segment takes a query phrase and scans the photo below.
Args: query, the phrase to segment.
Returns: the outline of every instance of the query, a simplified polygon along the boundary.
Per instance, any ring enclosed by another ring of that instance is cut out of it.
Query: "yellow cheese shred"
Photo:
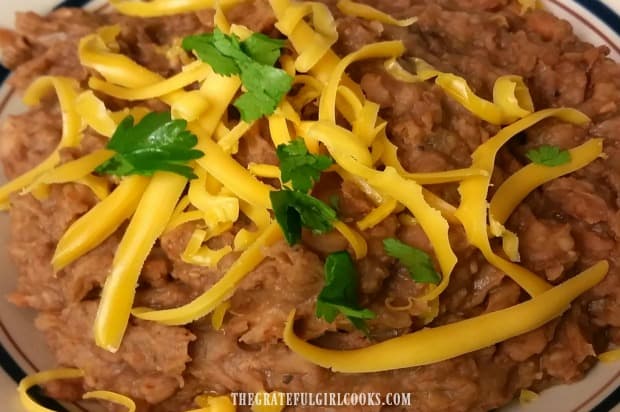
[[[407,207],[416,218],[429,238],[442,270],[444,281],[446,282],[458,259],[451,248],[448,235],[449,225],[438,210],[431,207],[426,201],[423,194],[422,187],[413,181],[402,177],[393,168],[388,167],[383,171],[378,171],[366,166],[358,157],[365,158],[370,155],[367,150],[365,156],[360,152],[356,153],[352,150],[347,150],[356,139],[349,131],[329,122],[311,122],[306,128],[307,134],[324,144],[336,162],[345,170],[366,180],[369,184]],[[428,300],[435,298],[440,291],[433,296],[429,295]]]
[[[316,31],[309,32],[311,38],[297,58],[295,62],[296,71],[303,73],[307,72],[313,67],[322,59],[324,55],[331,51],[331,47],[337,41],[338,35],[335,22],[331,13],[325,4],[316,2],[303,2],[299,3],[289,3],[276,23],[276,27],[280,32],[288,37],[294,36],[295,32],[302,23],[306,27],[303,18],[311,14],[312,18],[312,23]]]
[[[493,103],[476,95],[470,87],[465,79],[459,76],[449,73],[442,73],[437,76],[435,80],[436,85],[440,87],[444,92],[455,100],[472,113],[481,119],[495,125],[499,125],[509,123],[505,118],[501,109]]]
[[[239,200],[235,197],[230,196],[214,195],[207,190],[207,173],[200,168],[195,168],[194,171],[198,178],[191,181],[189,186],[188,197],[191,204],[203,213],[203,218],[207,227],[213,228],[222,223],[235,222],[239,216]]]
[[[542,5],[541,5],[539,0],[517,0],[518,2],[521,6],[521,14],[525,14],[527,11],[531,10],[542,9]]]
[[[534,106],[533,101],[528,89],[523,80],[520,76],[512,75],[504,75],[495,80],[493,91],[493,102],[502,110],[505,122],[509,123],[516,120],[524,117],[530,114],[534,111]]]
[[[250,219],[256,228],[256,230],[251,231],[243,227],[235,236],[233,244],[235,251],[242,251],[246,249],[259,237],[262,232],[271,222],[271,217],[267,209],[255,206],[241,200],[240,205],[241,211]]]
[[[238,143],[241,138],[249,131],[253,124],[241,121],[231,129],[220,139],[219,138],[218,143],[227,154],[236,154],[238,151]]]
[[[141,319],[154,321],[169,325],[181,325],[190,323],[210,313],[219,305],[230,297],[241,280],[261,263],[265,257],[263,249],[282,239],[282,233],[277,223],[272,223],[265,229],[254,243],[247,248],[228,270],[224,276],[213,286],[193,301],[178,308],[161,310],[153,310],[146,308],[135,308],[132,312],[134,316]]]
[[[218,2],[221,7],[227,7],[239,3],[241,0],[155,0],[148,2],[144,1],[122,0],[110,0],[110,3],[119,13],[131,16],[148,18],[153,17],[167,16],[198,11],[206,9],[212,9]]]
[[[620,361],[620,349],[615,349],[600,354],[598,355],[598,359],[602,362],[607,363]]]
[[[229,34],[231,29],[231,25],[226,16],[222,7],[221,0],[215,0],[214,8],[215,12],[214,19],[214,23],[217,28],[224,33]]]
[[[171,106],[171,114],[173,119],[184,119],[189,122],[195,121],[209,109],[209,103],[207,97],[203,95],[202,90],[195,90],[184,93],[185,94],[174,101]]]
[[[87,186],[100,201],[104,199],[108,196],[110,192],[109,183],[107,179],[103,177],[90,174],[77,180],[76,183],[81,184]]]
[[[355,135],[369,146],[373,143],[376,137],[384,130],[388,123],[384,121],[379,122],[379,114],[380,106],[376,103],[366,100],[365,100],[363,105],[352,125],[353,129],[352,130]]]
[[[297,22],[293,31],[289,33],[283,32],[288,38],[294,49],[299,53],[303,53],[314,44],[317,33],[304,21],[301,20]],[[331,77],[333,71],[340,60],[339,58],[330,47],[325,51],[309,71],[317,80],[323,84],[327,84]],[[278,21],[278,25],[282,21],[291,4],[291,0],[268,0]],[[357,94],[360,99],[364,97],[359,85],[352,81],[348,76],[343,76],[342,84],[350,88]]]
[[[141,66],[128,57],[114,52],[113,48],[109,47],[106,41],[110,42],[114,38],[119,34],[121,30],[119,26],[107,26],[98,30],[97,33],[86,36],[80,40],[78,48],[78,54],[82,65],[87,68],[90,68],[98,72],[107,81],[114,84],[126,87],[138,87],[156,83],[162,80],[162,77]]]
[[[534,401],[539,397],[538,394],[530,390],[526,389],[522,389],[520,392],[519,397],[519,402],[521,405],[525,405]]]
[[[173,215],[170,220],[164,232],[167,233],[184,224],[189,222],[196,221],[204,219],[204,212],[197,210],[189,210],[191,211],[181,212]]]
[[[386,135],[380,137],[384,149],[382,153],[381,158],[385,165],[395,168],[401,176],[411,179],[422,185],[439,184],[457,182],[462,180],[467,177],[480,175],[484,176],[488,176],[488,171],[473,167],[439,172],[419,173],[413,173],[406,171],[400,162],[397,155],[398,148],[388,139]]]
[[[493,102],[487,100],[476,95],[470,87],[464,78],[450,73],[445,73],[437,70],[421,59],[414,59],[416,66],[417,76],[408,72],[393,58],[384,63],[385,70],[396,79],[405,82],[414,83],[435,78],[435,83],[446,93],[479,118],[493,124],[499,125],[508,124],[533,112],[534,108],[532,99],[529,90],[520,76],[512,75],[500,76],[495,82],[493,92]]]
[[[198,229],[194,231],[189,241],[181,255],[181,259],[185,262],[190,264],[212,268],[216,267],[219,262],[223,257],[232,252],[232,248],[228,245],[216,250],[211,249],[207,246],[203,246],[203,243],[210,239],[232,229],[232,223],[228,222],[219,225],[208,231]]]
[[[423,195],[427,203],[434,208],[440,211],[443,217],[449,222],[455,224],[460,224],[459,220],[454,216],[456,209],[453,205],[449,203],[439,196],[433,193],[427,189],[423,189]]]
[[[363,103],[356,93],[348,87],[343,85],[339,85],[337,89],[338,97],[340,97],[342,101],[347,103],[350,109],[353,114],[353,121],[358,120],[363,109]],[[336,105],[338,106],[338,101],[336,101]]]
[[[44,76],[37,79],[27,89],[24,96],[24,103],[31,107],[37,105],[50,91],[54,90],[59,101],[62,117],[62,133],[59,144],[48,157],[37,166],[0,187],[0,210],[5,210],[9,208],[10,204],[9,198],[11,194],[19,191],[32,184],[38,177],[52,169],[60,162],[59,149],[66,147],[74,147],[80,144],[82,128],[81,120],[75,109],[75,104],[78,94],[78,83],[72,78]]]
[[[371,211],[363,218],[356,223],[358,228],[361,230],[366,230],[371,228],[375,226],[392,214],[398,206],[398,202],[392,198],[388,198],[382,203]]]
[[[479,350],[535,329],[560,316],[570,307],[570,303],[580,295],[596,285],[605,277],[609,268],[608,261],[601,261],[580,274],[523,303],[504,309],[433,328],[427,328],[362,348],[350,350],[338,350],[321,348],[296,336],[294,330],[295,310],[290,313],[283,334],[284,343],[294,352],[310,362],[335,372],[350,373],[369,373],[428,365]]]
[[[60,165],[39,177],[37,180],[30,185],[29,190],[33,189],[38,185],[45,185],[65,183],[79,180],[87,176],[96,169],[100,165],[112,157],[114,152],[104,149],[100,149],[79,158]]]
[[[279,59],[281,67],[289,76],[294,77],[296,76],[295,61],[295,59],[289,54],[282,54]]]
[[[230,301],[225,301],[218,305],[213,312],[211,316],[211,324],[214,330],[220,330],[223,324],[224,318],[227,312],[231,305]]]
[[[56,412],[38,404],[29,396],[27,392],[31,387],[59,379],[75,379],[84,377],[84,373],[81,369],[65,368],[60,368],[41,372],[27,376],[21,380],[17,388],[21,405],[29,412]]]
[[[174,209],[188,181],[185,177],[167,172],[157,172],[153,176],[142,196],[114,256],[111,272],[108,276],[104,285],[94,325],[95,343],[100,347],[111,352],[116,352],[120,345],[129,321],[130,312],[134,299],[136,285],[143,265],[155,242],[164,231],[170,219]]]
[[[278,113],[274,113],[268,117],[268,122],[270,134],[273,143],[276,148],[280,145],[289,143],[291,141],[291,137],[288,124],[286,119],[283,115]]]
[[[200,92],[206,98],[209,103],[209,109],[197,121],[204,135],[210,138],[214,133],[219,124],[221,119],[227,112],[228,107],[242,84],[238,76],[225,77],[214,73],[201,84]]]
[[[119,228],[121,224],[133,214],[143,193],[150,179],[142,176],[131,176],[124,179],[114,191],[77,220],[67,229],[57,244],[52,261],[55,272],[60,270],[100,244]]]
[[[395,79],[407,83],[416,83],[424,81],[420,76],[412,74],[408,71],[398,62],[396,58],[390,58],[384,62],[384,68],[388,74],[389,74]]]
[[[132,88],[118,86],[92,76],[89,81],[89,87],[94,90],[99,91],[113,97],[129,101],[144,100],[161,97],[184,88],[189,85],[206,79],[213,71],[210,66],[200,61],[196,61],[184,67],[181,72],[169,78],[163,80],[138,87]]]
[[[359,176],[353,174],[344,169],[337,164],[330,168],[335,172],[345,181],[349,181],[357,185],[357,186],[376,206],[380,205],[384,202],[385,198],[382,194],[373,187],[365,180]]]
[[[596,138],[591,139],[579,146],[569,150],[571,161],[562,165],[551,167],[534,163],[528,164],[515,173],[508,177],[496,191],[490,203],[490,217],[503,225],[518,204],[530,193],[537,187],[552,180],[580,169],[588,165],[600,156],[603,152],[603,139]]]
[[[360,60],[375,58],[387,58],[398,57],[404,53],[405,47],[401,41],[387,41],[383,42],[373,43],[364,46],[340,60],[332,72],[328,83],[321,97],[319,107],[319,119],[323,121],[330,121],[335,123],[336,119],[336,100],[338,89],[346,69],[349,65]]]
[[[268,164],[263,164],[255,163],[251,162],[248,166],[249,172],[254,176],[265,178],[269,178],[280,179],[281,175],[281,171],[279,167],[274,165]]]
[[[480,250],[488,261],[499,269],[503,271],[523,288],[530,296],[535,296],[549,289],[550,285],[541,278],[523,268],[498,256],[492,251],[487,234],[487,209],[488,205],[486,199],[491,178],[487,176],[475,176],[463,180],[459,187],[461,202],[455,214],[464,227],[469,242]],[[500,148],[516,134],[549,117],[556,117],[569,122],[582,125],[590,121],[588,117],[578,111],[571,109],[548,109],[537,112],[522,119],[503,129],[496,135],[478,147],[472,155],[472,166],[486,170],[491,173],[493,169],[496,155]]]
[[[88,392],[83,395],[83,399],[87,400],[90,399],[94,399],[106,401],[114,403],[123,406],[127,408],[127,412],[135,412],[136,408],[136,405],[134,401],[128,397],[111,391],[97,390],[99,391],[92,391]]]
[[[354,2],[350,0],[341,0],[337,3],[337,7],[343,14],[351,16],[358,17],[371,21],[377,21],[381,23],[403,27],[409,26],[413,24],[417,21],[416,17],[399,20],[371,6],[361,3]]]
[[[89,90],[82,93],[77,97],[75,106],[77,112],[86,124],[98,133],[108,138],[112,136],[117,128],[117,124],[112,117],[106,107],[103,101],[96,97],[94,93],[90,90]]]
[[[207,395],[201,395],[195,398],[195,403],[204,409],[200,409],[201,412],[235,412],[236,409],[232,402],[231,398],[226,395],[217,396]]]
[[[219,145],[210,139],[201,130],[193,129],[199,137],[199,142],[196,148],[206,154],[202,158],[197,160],[198,164],[211,175],[219,181],[233,193],[241,199],[246,201],[254,205],[262,207],[266,209],[271,207],[271,203],[269,197],[270,187],[257,179],[249,173],[249,171],[242,166],[222,149]]]
[[[350,227],[346,224],[341,221],[336,221],[333,225],[334,229],[338,231],[349,243],[354,252],[356,260],[362,259],[366,256],[368,251],[368,247],[364,237],[355,230]]]

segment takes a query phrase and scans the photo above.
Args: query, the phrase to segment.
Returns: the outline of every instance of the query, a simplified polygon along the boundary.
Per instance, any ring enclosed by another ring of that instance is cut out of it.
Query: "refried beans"
[[[331,0],[326,1],[337,24],[338,40],[332,49],[341,57],[375,41],[402,40],[407,56],[419,57],[441,71],[463,76],[476,94],[491,100],[494,81],[501,75],[523,76],[537,110],[570,106],[592,118],[586,128],[550,118],[517,135],[498,152],[490,188],[490,195],[511,175],[529,162],[525,153],[543,144],[571,150],[591,137],[602,138],[605,155],[578,170],[537,187],[513,212],[505,226],[519,237],[520,264],[555,286],[605,258],[611,266],[603,281],[579,297],[563,315],[534,330],[480,350],[429,365],[370,373],[336,373],[312,363],[290,350],[281,338],[290,310],[296,309],[296,334],[318,346],[334,349],[360,348],[421,329],[425,307],[400,309],[424,293],[424,285],[412,280],[397,259],[388,255],[381,242],[392,237],[433,256],[433,247],[420,225],[396,212],[361,234],[368,246],[367,256],[354,262],[359,276],[359,303],[377,315],[367,322],[367,336],[344,319],[329,323],[315,315],[318,294],[324,286],[324,261],[328,254],[351,247],[338,231],[320,235],[304,229],[301,243],[290,247],[283,239],[265,249],[265,259],[239,282],[220,330],[214,330],[209,316],[179,327],[131,318],[120,349],[113,354],[97,346],[91,333],[103,284],[111,269],[115,253],[126,228],[125,223],[98,246],[56,273],[51,264],[56,245],[70,225],[99,202],[89,187],[75,183],[52,184],[47,198],[17,193],[11,195],[9,252],[18,270],[17,289],[8,297],[13,304],[38,311],[36,321],[59,365],[84,370],[84,379],[57,381],[45,386],[48,396],[62,400],[77,400],[87,390],[104,389],[132,397],[141,412],[178,412],[195,408],[194,398],[203,393],[260,392],[411,392],[410,407],[341,407],[337,410],[443,412],[489,411],[510,403],[523,388],[538,392],[550,386],[582,379],[597,362],[597,355],[620,343],[620,116],[620,65],[608,58],[609,50],[580,41],[568,23],[541,9],[521,13],[521,5],[512,0],[374,0],[367,3],[397,18],[418,17],[416,24],[401,27],[344,15]],[[117,39],[121,53],[165,78],[181,71],[182,58],[161,50],[185,36],[214,31],[213,10],[147,19],[65,8],[43,16],[31,12],[17,13],[15,30],[0,30],[1,62],[13,71],[7,83],[22,92],[41,75],[68,76],[86,87],[91,71],[79,64],[78,40],[105,25],[118,24],[122,29]],[[379,104],[389,140],[398,147],[398,159],[408,172],[433,172],[470,167],[472,152],[501,128],[481,120],[432,82],[405,83],[388,74],[379,58],[353,64],[346,73],[359,84],[368,100]],[[462,226],[450,223],[449,240],[458,258],[447,289],[440,296],[437,315],[427,327],[436,327],[516,305],[529,297],[520,287],[470,245]],[[227,255],[213,268],[186,263],[181,256],[198,223],[189,221],[162,235],[153,247],[141,271],[134,305],[166,310],[186,304],[213,286],[240,255],[236,252]],[[0,129],[0,156],[8,180],[35,167],[55,149],[61,134],[63,120],[55,97],[21,114],[9,116]],[[339,220],[356,223],[376,207],[359,185],[334,173],[324,173],[312,193],[327,203],[336,198]],[[245,167],[251,163],[279,165],[266,120],[261,118],[241,139],[234,158]],[[267,0],[252,0],[225,10],[229,21],[273,37],[280,37],[272,10]],[[62,163],[103,148],[108,139],[87,127],[79,147],[60,150]],[[245,217],[207,243],[215,249],[232,244],[236,233],[251,223]],[[425,187],[454,206],[459,204],[458,182]],[[101,95],[110,111],[124,108],[122,100]],[[318,106],[308,103],[301,114],[306,119],[316,119]],[[154,98],[141,103],[155,111],[166,107]]]

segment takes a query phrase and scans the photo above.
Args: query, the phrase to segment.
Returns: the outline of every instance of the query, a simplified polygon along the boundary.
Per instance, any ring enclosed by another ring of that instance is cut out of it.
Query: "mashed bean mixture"
[[[506,224],[519,236],[522,264],[555,285],[604,258],[612,265],[604,281],[578,299],[563,316],[529,333],[473,353],[431,365],[370,374],[336,374],[305,361],[282,344],[282,328],[291,309],[297,308],[297,334],[323,347],[346,349],[366,346],[422,327],[419,310],[395,310],[423,291],[384,250],[380,241],[391,236],[432,254],[429,242],[421,228],[394,215],[362,233],[369,245],[369,255],[356,263],[360,278],[360,302],[378,315],[369,322],[370,340],[347,323],[329,324],[315,316],[316,297],[324,284],[323,263],[326,254],[347,248],[347,242],[337,232],[326,235],[304,233],[303,244],[291,248],[283,241],[269,247],[266,259],[242,281],[233,297],[221,331],[213,330],[209,317],[180,328],[132,319],[120,350],[115,355],[97,347],[90,334],[99,296],[124,227],[99,246],[55,275],[50,262],[58,240],[70,224],[98,202],[88,187],[75,184],[53,185],[49,198],[39,201],[29,194],[12,196],[10,253],[19,270],[18,287],[10,297],[13,304],[38,310],[37,325],[60,364],[85,370],[85,379],[52,383],[46,389],[53,398],[74,400],[87,388],[107,389],[131,396],[143,412],[176,412],[193,408],[193,397],[204,392],[259,391],[412,392],[412,404],[407,410],[422,412],[487,411],[509,403],[524,387],[534,391],[583,378],[610,343],[620,344],[620,117],[620,66],[607,57],[609,50],[579,41],[568,23],[540,9],[520,15],[520,6],[512,0],[376,0],[371,5],[400,18],[418,16],[417,24],[403,28],[341,15],[333,6],[340,37],[335,49],[341,56],[377,40],[401,39],[409,55],[422,58],[441,70],[464,76],[477,94],[490,99],[495,78],[509,73],[524,76],[537,109],[563,106],[577,108],[592,118],[591,126],[583,129],[551,118],[515,137],[499,154],[490,191],[526,163],[525,152],[544,143],[568,149],[583,143],[590,136],[603,138],[606,156],[578,171],[547,183],[527,197]],[[80,38],[105,24],[121,24],[120,51],[165,77],[178,72],[182,62],[162,47],[186,35],[214,30],[212,10],[163,18],[141,19],[62,8],[44,17],[31,12],[17,14],[16,31],[0,30],[1,62],[14,71],[8,83],[20,91],[43,74],[69,76],[86,83],[89,72],[79,64],[76,45]],[[349,75],[360,83],[368,99],[380,104],[390,140],[399,147],[399,159],[410,172],[427,172],[469,167],[471,152],[500,129],[478,119],[431,82],[403,83],[387,74],[378,60],[355,64]],[[522,290],[467,243],[463,229],[453,225],[449,236],[459,259],[432,325],[441,325],[514,305],[526,298]],[[187,303],[214,284],[239,255],[231,253],[213,270],[185,263],[179,258],[195,226],[190,222],[164,235],[150,254],[141,274],[135,305],[166,309]],[[0,128],[0,155],[7,177],[12,178],[34,167],[52,151],[60,136],[61,118],[55,98],[38,107],[8,118]],[[343,221],[358,221],[375,206],[357,186],[330,173],[317,184],[314,195],[323,199],[339,195],[339,213]],[[279,162],[262,120],[242,139],[236,158],[241,164]],[[276,37],[271,7],[263,0],[255,0],[227,11],[228,19]],[[81,148],[61,151],[64,162],[104,146],[106,139],[87,128]],[[428,187],[453,204],[459,204],[456,183]],[[214,247],[231,244],[235,228],[209,242]],[[304,114],[310,119],[317,114],[310,105]],[[106,99],[112,110],[121,103]],[[401,410],[376,407],[355,410]],[[146,102],[155,110],[160,103]]]

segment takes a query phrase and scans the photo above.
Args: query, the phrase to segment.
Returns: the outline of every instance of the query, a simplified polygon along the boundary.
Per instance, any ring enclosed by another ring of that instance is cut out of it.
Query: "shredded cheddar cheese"
[[[29,396],[27,392],[31,387],[59,379],[76,379],[84,377],[84,373],[81,369],[61,368],[59,369],[50,370],[30,375],[21,380],[17,388],[17,389],[21,403],[28,412],[55,412],[38,404]]]
[[[98,133],[106,137],[111,137],[119,124],[113,118],[111,114],[107,109],[103,101],[96,97],[92,91],[88,90],[80,94],[76,100],[76,110],[83,122]]]
[[[420,324],[429,325],[439,315],[441,293],[447,289],[457,258],[450,243],[450,225],[462,225],[469,243],[480,250],[488,262],[507,274],[533,298],[528,301],[503,310],[435,328],[428,328],[358,350],[337,351],[320,348],[295,336],[293,311],[284,328],[284,342],[295,352],[314,363],[341,372],[372,372],[424,365],[482,348],[536,328],[561,314],[575,297],[600,281],[608,270],[605,260],[555,288],[519,264],[519,238],[503,226],[514,209],[535,187],[584,167],[603,154],[602,139],[592,139],[570,151],[571,162],[553,168],[531,163],[507,178],[488,203],[487,198],[497,153],[514,135],[551,116],[582,126],[590,120],[575,109],[549,109],[536,112],[529,90],[521,77],[510,74],[496,78],[491,101],[477,95],[463,77],[437,70],[425,61],[413,57],[415,75],[398,62],[406,50],[401,40],[370,43],[341,59],[331,49],[338,39],[335,19],[324,3],[269,0],[276,18],[275,27],[288,38],[291,47],[278,61],[298,87],[280,101],[273,113],[253,123],[238,121],[227,111],[238,95],[248,91],[239,75],[219,76],[210,65],[185,52],[178,42],[159,51],[184,63],[180,72],[165,78],[119,52],[120,26],[106,26],[80,40],[78,50],[81,64],[92,72],[86,91],[75,81],[64,77],[41,77],[27,90],[23,101],[34,106],[53,89],[62,111],[62,135],[55,151],[38,166],[0,188],[0,208],[9,208],[9,197],[21,190],[43,200],[52,184],[76,183],[88,186],[100,201],[70,226],[58,243],[51,263],[58,272],[105,241],[129,219],[102,292],[93,330],[97,346],[114,353],[119,349],[131,316],[168,325],[184,325],[211,314],[211,327],[220,330],[238,284],[264,261],[268,248],[283,239],[282,231],[272,216],[272,186],[261,179],[281,179],[280,167],[265,163],[251,163],[246,167],[237,160],[240,141],[249,133],[260,132],[275,149],[301,136],[310,154],[329,153],[335,162],[327,171],[357,185],[375,207],[358,222],[335,220],[332,228],[346,239],[356,260],[364,259],[370,251],[363,233],[396,214],[403,225],[418,225],[428,238],[442,276],[439,285],[427,285],[424,296],[407,298],[408,305],[396,307],[386,298],[385,307],[419,316]],[[388,124],[380,115],[380,105],[367,99],[360,87],[346,75],[352,63],[370,59],[383,59],[385,70],[397,80],[410,83],[432,80],[448,95],[481,120],[505,127],[475,150],[470,167],[429,173],[409,173],[399,161],[397,146],[390,141]],[[112,112],[94,92],[128,102],[155,99],[169,106],[171,118],[187,121],[187,129],[199,139],[196,146],[205,156],[187,163],[195,180],[159,170],[152,177],[136,176],[112,179],[97,175],[96,168],[115,154],[102,149],[60,165],[59,149],[79,146],[85,127],[109,139],[129,114],[139,121],[151,111],[143,105]],[[225,256],[237,258],[217,282],[188,304],[170,309],[133,308],[135,292],[144,262],[161,235],[191,221],[192,232],[179,258],[187,264],[215,268]],[[229,23],[225,11],[240,0],[166,0],[138,1],[110,0],[119,13],[141,17],[156,17],[214,8],[214,26],[243,40],[253,36],[249,28]],[[406,27],[418,21],[415,17],[399,20],[368,5],[348,0],[341,0],[336,4],[341,13],[388,25]],[[60,369],[27,377],[19,385],[20,398],[30,412],[49,412],[29,399],[26,390],[31,386],[54,379],[83,377],[82,370]],[[235,409],[229,396],[197,396],[201,412],[231,412]],[[461,202],[457,208],[424,186],[458,182]],[[111,401],[134,411],[136,403],[121,394],[105,391],[88,392],[83,398]],[[212,249],[216,237],[233,230],[237,231],[231,244]],[[507,260],[493,251],[489,237],[501,237]],[[318,120],[301,119],[307,105],[318,105]],[[254,412],[281,411],[283,406],[255,405]],[[599,355],[602,361],[619,358],[617,350]],[[534,394],[524,389],[520,398],[531,400]],[[533,7],[533,1],[519,1],[525,7]],[[458,348],[453,343],[453,336],[460,336]],[[264,397],[281,394],[261,392]]]
[[[534,401],[538,398],[538,394],[530,390],[526,389],[522,389],[520,392],[519,397],[519,401],[521,405],[524,405],[530,403]]]
[[[360,230],[365,230],[374,227],[386,218],[391,215],[398,206],[398,202],[392,198],[387,199],[369,213],[361,220],[357,222],[357,225]]]
[[[144,100],[161,97],[175,92],[193,83],[201,81],[208,77],[213,72],[211,67],[201,62],[195,62],[184,67],[182,72],[169,78],[150,84],[135,88],[130,88],[118,86],[111,83],[103,81],[95,77],[91,77],[89,81],[89,87],[94,90],[99,91],[113,97],[129,101]],[[191,93],[190,96],[195,96]]]
[[[620,349],[615,349],[602,353],[597,356],[600,361],[605,363],[616,362],[620,360]]]
[[[156,0],[148,2],[144,1],[118,0],[110,0],[110,2],[117,11],[123,14],[139,17],[153,17],[166,16],[196,11],[213,8],[218,2],[221,7],[233,5],[239,2],[238,0]]]
[[[207,189],[207,173],[199,169],[196,170],[198,178],[191,181],[189,187],[188,194],[188,198],[191,204],[197,209],[203,213],[203,219],[208,228],[212,228],[223,223],[231,223],[236,221],[239,216],[239,201],[236,197],[213,194]]]
[[[40,176],[54,168],[60,161],[59,149],[66,147],[76,147],[81,141],[82,124],[76,109],[76,104],[78,85],[74,79],[45,76],[34,81],[26,91],[23,99],[26,104],[30,106],[38,105],[42,99],[49,91],[54,90],[58,98],[62,115],[62,135],[56,148],[47,158],[34,168],[0,187],[0,210],[8,209],[10,195],[21,190],[30,185]]]
[[[586,166],[598,158],[603,152],[603,139],[598,138],[588,140],[587,142],[575,148],[569,150],[571,159],[568,163],[554,167],[549,167],[533,163],[529,164],[507,178],[497,190],[491,200],[489,210],[491,219],[503,224],[519,203],[531,192],[536,188],[547,182],[580,169]]]
[[[230,301],[225,301],[218,305],[213,312],[211,316],[211,324],[213,329],[217,330],[221,329],[226,313],[231,305]]]
[[[289,3],[284,10],[283,14],[276,24],[276,28],[281,32],[289,37],[293,36],[299,25],[303,23],[303,18],[311,14],[313,25],[317,31],[311,33],[307,45],[295,61],[296,70],[302,73],[308,72],[311,69],[322,59],[324,55],[331,51],[331,47],[336,41],[338,37],[334,18],[325,4],[316,2],[302,2],[300,3]]]
[[[345,71],[349,65],[360,60],[372,58],[388,58],[397,57],[403,54],[405,50],[402,42],[398,41],[385,41],[387,42],[373,43],[366,45],[342,59],[335,67],[321,97],[319,107],[319,120],[335,122],[336,118],[335,108],[336,106],[336,98],[339,86]]]
[[[464,179],[460,184],[461,204],[454,214],[462,223],[471,244],[479,248],[489,262],[502,270],[530,294],[534,296],[543,292],[550,287],[543,279],[528,271],[524,268],[507,261],[497,255],[492,251],[487,233],[487,203],[486,198],[491,177],[479,176]],[[511,138],[516,134],[549,117],[556,117],[577,124],[585,124],[590,120],[582,113],[572,109],[547,109],[533,114],[503,129],[495,136],[478,147],[472,155],[473,166],[492,172],[495,157],[499,149]]]
[[[58,242],[52,261],[53,266],[56,271],[60,270],[100,244],[109,236],[127,219],[133,214],[143,193],[148,185],[149,179],[141,176],[132,176],[125,180],[108,196],[96,205],[88,212],[73,223]]]
[[[455,255],[450,246],[448,235],[448,224],[439,211],[431,207],[424,198],[421,186],[413,181],[401,177],[395,169],[388,167],[382,172],[370,168],[366,165],[371,163],[369,150],[356,147],[354,143],[354,136],[347,130],[328,122],[313,122],[307,126],[307,134],[324,144],[338,164],[350,173],[364,178],[369,184],[398,201],[408,208],[420,223],[433,246],[444,276],[442,281],[447,287],[447,280],[457,260]],[[437,291],[427,297],[430,300],[437,296],[443,289],[437,288]]]
[[[349,243],[354,251],[355,257],[358,260],[363,258],[367,255],[368,247],[365,239],[356,231],[341,221],[334,222],[334,227]]]
[[[263,248],[268,247],[282,238],[282,233],[278,225],[272,222],[262,233],[255,242],[246,249],[218,282],[200,296],[191,302],[178,308],[161,310],[151,310],[144,308],[135,308],[132,312],[134,316],[142,319],[155,321],[169,325],[180,325],[189,323],[210,313],[220,304],[231,296],[237,285],[244,277],[248,273],[258,266],[264,258]]]
[[[129,315],[133,303],[137,281],[143,265],[157,238],[163,233],[186,184],[186,179],[182,176],[166,172],[157,172],[148,184],[142,195],[131,220],[119,245],[114,258],[111,272],[105,281],[97,314],[94,324],[94,334],[97,345],[111,352],[116,352],[119,348],[129,320]]]
[[[435,84],[441,88],[447,94],[479,118],[493,124],[499,125],[508,124],[518,119],[525,117],[534,111],[533,102],[528,89],[521,77],[514,75],[502,76],[497,79],[494,85],[492,102],[480,97],[474,93],[464,78],[450,73],[445,73],[437,70],[421,59],[414,59],[417,75],[408,72],[396,61],[395,56],[384,63],[385,70],[398,80],[409,83],[414,83],[435,78]]]
[[[195,398],[195,403],[199,405],[202,409],[199,410],[202,412],[235,412],[235,408],[230,397],[226,395],[218,396],[201,395]]]
[[[347,15],[363,18],[367,20],[380,22],[381,23],[403,27],[409,26],[413,24],[417,21],[417,17],[412,17],[405,19],[399,20],[371,6],[361,3],[357,3],[350,0],[340,0],[337,4],[337,8],[343,13]]]
[[[211,249],[207,246],[202,246],[203,243],[231,229],[232,223],[225,223],[218,226],[207,232],[199,229],[194,231],[189,241],[181,255],[181,259],[185,262],[190,264],[212,268],[216,267],[220,260],[232,251],[232,247],[228,245],[216,250]]]
[[[572,300],[601,281],[607,273],[609,266],[608,261],[601,261],[578,275],[556,286],[529,300],[514,306],[452,323],[432,328],[428,328],[377,343],[360,349],[344,350],[325,349],[303,340],[294,334],[295,311],[290,312],[284,331],[284,341],[291,350],[307,360],[335,372],[350,373],[369,373],[424,365],[452,358],[459,355],[484,348],[512,337],[537,328],[565,312]],[[458,336],[458,345],[453,344],[454,338]]]

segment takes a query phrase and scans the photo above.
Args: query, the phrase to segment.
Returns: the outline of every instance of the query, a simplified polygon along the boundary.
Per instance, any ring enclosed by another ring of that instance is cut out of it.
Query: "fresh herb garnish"
[[[170,113],[164,112],[160,113],[154,112],[146,116],[135,125],[133,116],[128,116],[120,123],[106,147],[116,152],[115,156],[96,168],[97,172],[119,176],[136,175],[134,174],[149,176],[158,171],[169,171],[190,178],[196,178],[191,168],[185,164],[191,160],[200,158],[205,154],[201,151],[192,148],[197,144],[197,137],[186,130],[187,122],[181,119],[172,120]]]
[[[345,251],[329,254],[324,264],[325,280],[325,284],[317,299],[316,316],[320,318],[324,318],[327,322],[333,322],[337,315],[341,313],[347,317],[353,324],[357,328],[367,333],[367,327],[364,321],[366,319],[372,319],[376,316],[374,312],[368,309],[364,309],[359,306],[358,299],[358,275],[350,255]]]
[[[249,123],[262,117],[273,113],[282,99],[291,88],[293,80],[286,72],[273,66],[280,55],[281,49],[284,45],[284,41],[255,33],[242,42],[236,35],[226,35],[216,28],[213,33],[190,36],[184,38],[182,45],[185,50],[193,50],[200,59],[210,65],[216,73],[226,76],[239,75],[246,91],[233,104],[240,112],[242,120]]]
[[[389,238],[383,240],[384,249],[388,255],[398,259],[401,264],[406,268],[411,278],[417,282],[422,283],[429,283],[438,284],[442,279],[435,269],[432,261],[429,255],[423,251],[408,245],[394,238]]]
[[[270,197],[276,220],[281,227],[287,242],[291,245],[298,243],[301,238],[301,232],[302,226],[310,229],[317,233],[324,233],[329,232],[332,228],[333,223],[336,219],[336,212],[326,204],[308,194],[294,190],[284,189],[270,192]]]
[[[555,146],[547,145],[543,145],[536,149],[529,150],[526,154],[527,158],[531,160],[534,163],[551,167],[558,166],[571,162],[571,157],[570,152]]]
[[[287,144],[282,144],[277,147],[277,155],[280,161],[281,177],[283,182],[291,181],[294,189],[303,192],[308,192],[320,177],[321,172],[331,166],[333,162],[330,157],[323,155],[315,155],[309,153],[303,139],[299,138]]]

